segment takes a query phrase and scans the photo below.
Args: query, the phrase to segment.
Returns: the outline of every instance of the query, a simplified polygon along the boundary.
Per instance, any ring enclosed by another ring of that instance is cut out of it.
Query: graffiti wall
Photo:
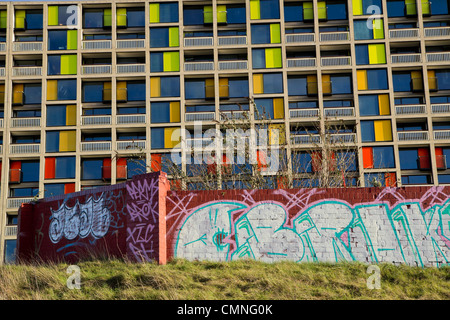
[[[167,236],[169,256],[194,260],[230,261],[244,258],[270,262],[285,260],[300,262],[307,261],[337,262],[342,261],[358,261],[370,263],[388,263],[438,267],[449,263],[450,253],[450,189],[441,187],[423,188],[398,188],[269,190],[209,192],[172,192],[167,199]]]

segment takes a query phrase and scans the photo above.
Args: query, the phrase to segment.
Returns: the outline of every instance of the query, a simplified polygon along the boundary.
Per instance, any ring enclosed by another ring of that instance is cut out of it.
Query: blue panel
[[[127,159],[127,177],[128,179],[133,177],[133,176],[141,174],[146,173],[146,160],[144,159]]]
[[[263,77],[263,83],[264,93],[271,93],[269,94],[276,93],[283,93],[283,80],[282,73],[270,73],[268,74],[264,74]]]
[[[58,196],[64,194],[65,184],[61,183],[59,184],[45,184],[44,187],[44,197]]]
[[[256,106],[255,114],[255,118],[259,116],[259,118],[268,119],[274,119],[273,100],[274,99],[255,99],[255,108]]]
[[[246,23],[246,10],[244,5],[237,5],[235,6],[231,5],[227,5],[227,23],[230,24],[241,24]]]
[[[373,147],[373,162],[374,168],[394,168],[395,166],[394,154],[394,150],[392,146],[387,146],[385,147]]]
[[[82,176],[82,180],[97,180],[102,179],[103,175],[102,174],[103,159],[85,159],[81,161]]]
[[[266,44],[271,43],[270,30],[270,25],[268,24],[254,24],[252,25],[251,26],[251,34],[252,44]]]
[[[151,123],[169,123],[170,121],[170,102],[152,102],[151,105]]]
[[[50,131],[46,132],[46,152],[58,152],[59,150],[59,131]]]
[[[163,23],[178,22],[179,11],[178,10],[178,3],[174,2],[176,3],[160,3],[160,23]]]
[[[42,10],[27,10],[26,13],[26,29],[31,30],[42,30],[43,28],[43,15]]]
[[[76,100],[77,90],[76,80],[69,79],[71,80],[58,80],[58,90],[57,94],[58,100]]]
[[[83,13],[83,27],[86,28],[102,28],[103,26],[103,10],[97,10],[93,11],[87,11]]]
[[[326,3],[327,9],[327,19],[330,20],[346,20],[347,18],[347,7],[346,2],[342,3],[336,3],[328,2]]]
[[[367,69],[368,89],[371,90],[384,90],[388,89],[387,77],[387,73],[386,69],[369,69],[368,71]]]
[[[448,1],[446,0],[434,0],[430,2],[431,4],[431,14],[434,15],[442,15],[447,14],[449,13],[448,8]]]
[[[378,95],[360,95],[359,98],[359,107],[360,115],[362,116],[366,116],[379,115],[379,108]]]
[[[51,105],[47,106],[47,119],[46,123],[48,127],[57,126],[65,126],[66,124],[66,105],[50,106]]]
[[[95,82],[96,83],[84,83],[83,86],[83,96],[82,101],[85,102],[102,102],[103,100],[103,92],[104,84]]]
[[[361,121],[361,131],[362,141],[365,142],[371,142],[375,141],[375,137],[374,126],[373,121]]]
[[[185,8],[183,11],[183,17],[184,25],[203,25],[204,20],[203,7],[196,7],[192,8]]]
[[[367,27],[367,21],[365,20],[358,20],[354,21],[354,30],[355,40],[364,40],[373,39],[373,31]]]
[[[406,10],[405,1],[403,0],[398,0],[396,1],[387,1],[387,5],[388,17],[402,17],[406,16]]]
[[[252,52],[252,61],[253,67],[254,69],[258,69],[265,68],[265,49],[253,49]]]
[[[39,161],[22,161],[21,165],[22,177],[22,182],[38,182],[39,180]]]
[[[394,92],[404,92],[411,91],[411,75],[410,71],[405,73],[393,73],[392,76],[393,80]]]
[[[48,58],[48,75],[59,75],[61,71],[60,64],[61,66],[61,56],[57,55],[49,55]]]
[[[285,22],[296,22],[303,21],[303,7],[301,4],[297,3],[286,3],[285,1],[284,8],[284,14]]]
[[[288,95],[307,95],[307,78],[305,77],[289,77],[288,80]]]
[[[128,7],[127,12],[127,26],[130,27],[144,27],[145,25],[145,10],[143,9],[134,10]]]
[[[450,90],[450,72],[448,71],[436,71],[435,73],[436,75],[438,87],[439,90]]]
[[[76,158],[74,157],[56,157],[55,162],[55,178],[58,179],[68,179],[75,178],[75,172]]]
[[[40,83],[38,84],[25,84],[24,87],[24,104],[41,104],[42,98],[42,87]]]
[[[145,101],[146,97],[146,89],[145,82],[127,82],[127,100],[130,101]]]
[[[186,80],[185,83],[185,99],[205,99],[205,80]]]
[[[249,96],[249,92],[248,81],[247,79],[229,79],[229,97],[232,98],[236,98],[247,97]]]
[[[294,173],[307,173],[312,172],[311,161],[312,161],[311,156],[309,153],[303,152],[301,153],[295,152],[291,154],[292,160],[292,169]]]
[[[400,166],[401,170],[414,170],[419,169],[418,160],[418,150],[416,149],[399,149]]]
[[[160,82],[161,88],[161,97],[179,97],[180,95],[180,81],[179,77],[161,77],[161,84]]]
[[[163,149],[164,147],[164,128],[151,128],[151,148],[154,149]]]
[[[48,50],[66,50],[67,48],[67,30],[49,30],[48,33]]]
[[[17,240],[15,239],[13,240],[5,240],[5,245],[4,262],[7,264],[11,264],[15,262],[16,260],[16,254]]]
[[[150,31],[150,47],[154,48],[161,47],[169,47],[169,28],[151,28]]]
[[[367,45],[356,45],[355,48],[355,52],[356,64],[359,65],[364,65],[369,64],[369,60],[368,47]]]
[[[263,19],[279,19],[280,17],[280,13],[279,4],[278,0],[260,0],[260,18]]]
[[[345,75],[340,76],[336,76],[332,75],[330,79],[332,84],[332,93],[335,94],[348,94],[352,93],[352,89],[351,76]]]
[[[153,72],[162,72],[164,71],[163,54],[162,52],[157,52],[155,53],[151,53],[150,56],[150,71]]]

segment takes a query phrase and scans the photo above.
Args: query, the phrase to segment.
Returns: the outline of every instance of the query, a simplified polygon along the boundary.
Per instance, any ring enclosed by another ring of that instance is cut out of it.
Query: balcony
[[[424,29],[424,33],[426,38],[432,38],[436,37],[447,38],[450,36],[450,27],[434,27],[430,28],[426,28]]]
[[[11,144],[10,147],[10,154],[35,154],[40,153],[40,144]]]
[[[221,121],[238,120],[244,120],[248,119],[249,116],[248,111],[229,111],[227,112],[220,112],[220,117]]]
[[[185,62],[184,65],[184,71],[195,71],[193,72],[200,71],[210,71],[214,70],[214,62],[210,61],[204,61],[202,62]]]
[[[433,53],[428,53],[426,54],[426,58],[427,62],[431,63],[434,62],[450,62],[450,52],[435,52]]]
[[[82,74],[85,75],[96,74],[94,75],[101,74],[111,74],[111,69],[112,71],[111,65],[85,65],[87,66],[82,66]]]
[[[197,112],[193,113],[186,113],[185,116],[185,120],[186,122],[203,121],[214,121],[215,119],[215,113],[213,112]]]
[[[4,233],[5,237],[16,237],[17,235],[18,230],[18,226],[16,225],[9,225],[5,226],[5,231]]]
[[[186,138],[186,144],[187,148],[191,149],[192,148],[196,149],[200,148],[205,149],[203,148],[212,149],[216,148],[216,147],[218,143],[217,143],[215,138]]]
[[[291,135],[291,144],[296,145],[300,145],[317,144],[321,143],[321,138],[319,134],[313,134],[311,135]]]
[[[307,43],[311,43],[315,42],[315,34],[313,33],[301,33],[297,34],[287,34],[285,38],[287,44],[292,44]]]
[[[43,45],[43,43],[41,42],[14,42],[13,45],[12,50],[15,52],[23,52],[38,51],[42,51]]]
[[[7,201],[7,208],[10,209],[16,209],[20,207],[22,203],[28,203],[30,202],[35,198],[31,197],[28,197],[24,198],[8,198]]]
[[[393,29],[389,30],[389,38],[392,39],[401,39],[418,38],[419,36],[419,29],[417,28],[413,28],[409,29]]]
[[[399,132],[398,133],[398,140],[401,141],[427,141],[428,139],[428,131],[401,131]]]
[[[330,143],[337,144],[335,143],[339,144],[354,143],[356,142],[356,133],[332,133],[334,134],[329,134],[327,138],[329,139]]]
[[[116,66],[116,72],[119,73],[145,73],[145,69],[146,65],[144,64],[120,64]]]
[[[86,41],[82,41],[82,48],[85,50],[107,50],[112,48],[112,41],[110,40],[84,40]]]
[[[421,54],[419,53],[416,53],[412,54],[392,54],[391,57],[391,63],[396,64],[416,63],[418,63],[422,62]]]
[[[40,127],[41,125],[41,118],[33,117],[29,118],[12,118],[10,124],[12,128],[21,128]]]
[[[317,118],[319,115],[319,109],[317,108],[313,109],[293,109],[289,110],[290,117],[291,119],[298,118]]]
[[[346,66],[350,66],[351,64],[351,57],[323,57],[325,58],[321,58],[321,66],[323,67],[327,67]]]
[[[220,36],[222,37],[218,37],[218,45],[221,46],[229,46],[246,45],[247,43],[247,36]]]
[[[350,107],[345,107],[343,108],[325,108],[324,111],[324,116],[327,117],[350,117],[354,116],[354,108]]]
[[[145,40],[143,39],[128,39],[126,40],[117,40],[116,43],[116,48],[119,49],[134,49],[145,48]]]
[[[287,67],[290,68],[296,68],[315,67],[316,65],[316,58],[288,58],[287,61]]]
[[[111,141],[90,141],[88,142],[81,142],[81,151],[91,152],[94,151],[111,151]]]
[[[324,32],[320,33],[320,42],[337,42],[346,41],[350,40],[350,33],[347,31],[343,31],[345,32]]]
[[[450,140],[450,130],[437,130],[433,132],[435,141],[436,140]]]
[[[422,104],[416,104],[414,105],[401,105],[395,106],[395,113],[400,116],[403,115],[426,114],[426,105]]]
[[[117,141],[116,148],[121,151],[129,151],[144,150],[146,147],[146,140],[136,141],[130,140],[132,141]]]
[[[247,60],[241,61],[243,60],[238,60],[234,61],[219,61],[218,66],[219,70],[247,70],[248,68],[248,62]]]
[[[184,38],[184,47],[196,47],[213,46],[214,41],[213,37],[187,37],[189,38]]]
[[[146,122],[146,120],[145,115],[139,114],[134,114],[132,115],[117,115],[116,120],[116,124],[145,124]]]
[[[88,126],[91,125],[96,125],[94,126],[101,125],[111,125],[111,116],[107,115],[103,116],[98,115],[100,116],[82,116],[81,121],[83,126],[84,125]]]
[[[450,104],[432,104],[431,106],[431,110],[432,114],[450,113]]]
[[[42,74],[42,67],[40,66],[36,66],[38,67],[13,67],[12,70],[12,75],[15,76],[41,76]]]

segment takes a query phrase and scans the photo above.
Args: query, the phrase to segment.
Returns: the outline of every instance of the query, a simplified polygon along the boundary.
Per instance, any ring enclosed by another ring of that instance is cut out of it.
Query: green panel
[[[311,2],[306,2],[304,3],[303,4],[303,16],[304,20],[313,20],[314,18],[313,7],[313,3]]]
[[[227,12],[226,5],[217,5],[217,19],[218,23],[227,23]]]
[[[265,50],[266,64],[266,68],[280,68],[282,67],[281,48],[267,48]]]
[[[74,30],[68,30],[67,33],[67,50],[76,50],[77,48],[77,31],[76,29]]]
[[[428,1],[422,1],[422,14],[427,15],[431,14],[430,7],[430,2]]]
[[[270,35],[271,43],[281,43],[281,37],[280,24],[270,24]]]
[[[416,1],[417,0],[405,0],[406,12],[407,15],[413,15],[417,14]]]
[[[48,9],[48,25],[51,26],[56,26],[59,24],[58,15],[58,6],[49,6]]]
[[[213,23],[213,13],[212,6],[204,6],[204,23]]]
[[[373,35],[374,39],[384,39],[384,32],[383,19],[375,19],[372,21],[373,25]]]
[[[152,3],[149,5],[150,17],[150,23],[159,23],[160,19],[160,4],[158,3]]]
[[[24,29],[25,27],[25,20],[26,14],[25,10],[16,10],[15,13],[15,28],[20,29]]]
[[[173,51],[175,52],[164,52],[163,54],[164,68],[164,72],[177,71],[179,71],[180,67],[180,65],[179,60],[180,60],[178,51]]]
[[[318,4],[318,18],[321,19],[327,19],[327,13],[326,2],[324,1],[319,1]]]
[[[353,0],[352,3],[353,11],[353,15],[357,16],[359,15],[363,15],[363,9],[362,0]]]
[[[126,27],[127,25],[127,9],[125,8],[118,8],[116,9],[117,19],[117,26],[120,27]]]
[[[74,55],[62,55],[61,58],[61,74],[70,74],[74,75],[77,74],[77,56],[76,54]]]
[[[5,10],[1,11],[0,12],[0,28],[5,29],[7,28],[7,11]]]
[[[103,26],[108,27],[110,27],[112,24],[112,16],[111,9],[104,9]]]
[[[369,62],[371,64],[385,64],[386,62],[385,45],[383,44],[370,44],[369,46],[368,44]]]
[[[179,28],[177,27],[170,27],[169,30],[169,47],[179,47]]]
[[[256,20],[260,19],[260,0],[250,0],[250,16],[251,20]]]

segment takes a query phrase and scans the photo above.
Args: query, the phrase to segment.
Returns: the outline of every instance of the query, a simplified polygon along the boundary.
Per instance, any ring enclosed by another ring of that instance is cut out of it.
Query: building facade
[[[163,170],[169,155],[174,151],[185,158],[187,152],[179,142],[201,138],[194,131],[194,121],[201,121],[203,130],[214,128],[221,131],[222,116],[239,117],[247,111],[256,124],[255,112],[263,111],[271,121],[271,126],[284,128],[282,140],[287,142],[283,148],[303,161],[311,161],[309,150],[324,128],[333,121],[345,125],[331,135],[353,147],[355,158],[351,166],[354,178],[348,183],[371,187],[376,176],[379,184],[389,186],[450,184],[450,170],[445,158],[450,151],[450,26],[449,1],[382,0],[341,0],[319,1],[262,0],[158,1],[88,1],[0,2],[0,100],[2,104],[0,124],[1,189],[0,202],[0,250],[2,263],[13,261],[17,234],[17,211],[20,204],[39,197],[63,194],[124,181],[146,166],[152,170]],[[188,164],[182,161],[181,170],[188,170]],[[144,155],[144,159],[132,160],[137,155]]]

